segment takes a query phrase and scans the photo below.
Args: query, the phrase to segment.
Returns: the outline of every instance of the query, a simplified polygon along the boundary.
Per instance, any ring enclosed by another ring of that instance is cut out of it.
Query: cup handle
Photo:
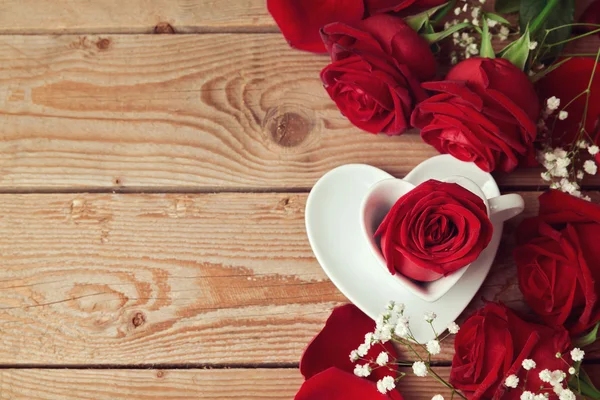
[[[488,199],[490,218],[498,222],[504,222],[520,214],[524,209],[524,200],[519,194],[508,194],[500,196],[494,198]]]

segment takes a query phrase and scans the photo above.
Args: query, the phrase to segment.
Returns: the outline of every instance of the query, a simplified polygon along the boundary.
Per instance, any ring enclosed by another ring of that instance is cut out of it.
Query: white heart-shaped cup
[[[362,202],[360,222],[363,233],[373,254],[382,268],[388,271],[387,265],[380,248],[379,240],[375,236],[375,232],[389,211],[398,199],[415,188],[413,184],[400,179],[393,178],[380,181],[372,186]],[[470,264],[446,276],[443,276],[431,271],[416,266],[412,267],[412,276],[417,270],[419,280],[413,280],[401,274],[397,273],[391,277],[414,294],[427,301],[432,302],[436,301],[452,288],[468,268]],[[524,208],[524,202],[521,196],[517,194],[509,194],[487,199],[480,187],[470,179],[460,176],[451,176],[442,181],[458,184],[481,198],[487,207],[489,217],[494,223],[503,222],[521,213]]]

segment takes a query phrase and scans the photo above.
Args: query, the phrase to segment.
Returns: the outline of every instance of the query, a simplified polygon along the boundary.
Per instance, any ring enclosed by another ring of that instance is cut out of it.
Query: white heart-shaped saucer
[[[394,177],[372,166],[352,164],[339,167],[327,173],[316,183],[308,197],[305,216],[308,238],[317,259],[329,278],[347,298],[373,319],[383,311],[387,303],[392,300],[406,304],[406,314],[417,323],[410,325],[416,339],[423,343],[435,337],[427,323],[420,323],[425,312],[434,311],[438,316],[433,325],[439,333],[450,323],[455,320],[466,307],[483,282],[492,264],[500,242],[503,224],[493,220],[494,232],[491,242],[478,258],[451,289],[436,302],[428,302],[416,296],[392,278],[389,272],[379,267],[362,235],[358,216],[363,199],[374,184],[382,180]],[[428,159],[420,164],[403,179],[408,182],[417,185],[429,179],[443,180],[452,175],[464,176],[475,182],[489,199],[499,196],[500,192],[492,176],[482,171],[472,163],[464,163],[446,154]]]

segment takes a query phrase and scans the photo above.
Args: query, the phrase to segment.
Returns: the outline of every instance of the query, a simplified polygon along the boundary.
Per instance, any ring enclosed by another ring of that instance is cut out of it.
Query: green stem
[[[562,29],[567,27],[578,26],[583,26],[600,27],[600,24],[580,23],[571,23],[573,24],[568,24],[562,25],[555,27],[546,29],[546,31],[552,31]]]
[[[533,21],[530,26],[531,37],[533,37],[538,30],[543,26],[547,19],[550,14],[554,9],[560,2],[560,0],[549,0],[544,8]]]
[[[586,37],[592,35],[596,34],[600,32],[600,29],[595,29],[595,30],[576,36],[554,43],[548,44],[545,46],[550,47],[551,47],[560,45]]]

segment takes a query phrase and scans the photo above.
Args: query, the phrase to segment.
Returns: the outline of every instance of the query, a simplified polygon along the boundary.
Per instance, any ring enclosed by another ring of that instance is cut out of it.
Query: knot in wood
[[[287,112],[279,113],[279,110],[276,108],[267,113],[265,127],[271,138],[275,143],[283,147],[294,147],[300,145],[308,136],[312,129],[312,122],[298,113],[294,112]]]
[[[175,32],[174,28],[168,23],[166,22],[160,22],[155,26],[154,30],[154,34],[174,34]]]
[[[137,328],[141,326],[145,323],[146,319],[145,315],[141,312],[137,312],[132,319],[132,323],[135,328]]]
[[[106,50],[110,47],[111,41],[110,39],[106,38],[102,38],[96,42],[96,45],[99,50]]]

